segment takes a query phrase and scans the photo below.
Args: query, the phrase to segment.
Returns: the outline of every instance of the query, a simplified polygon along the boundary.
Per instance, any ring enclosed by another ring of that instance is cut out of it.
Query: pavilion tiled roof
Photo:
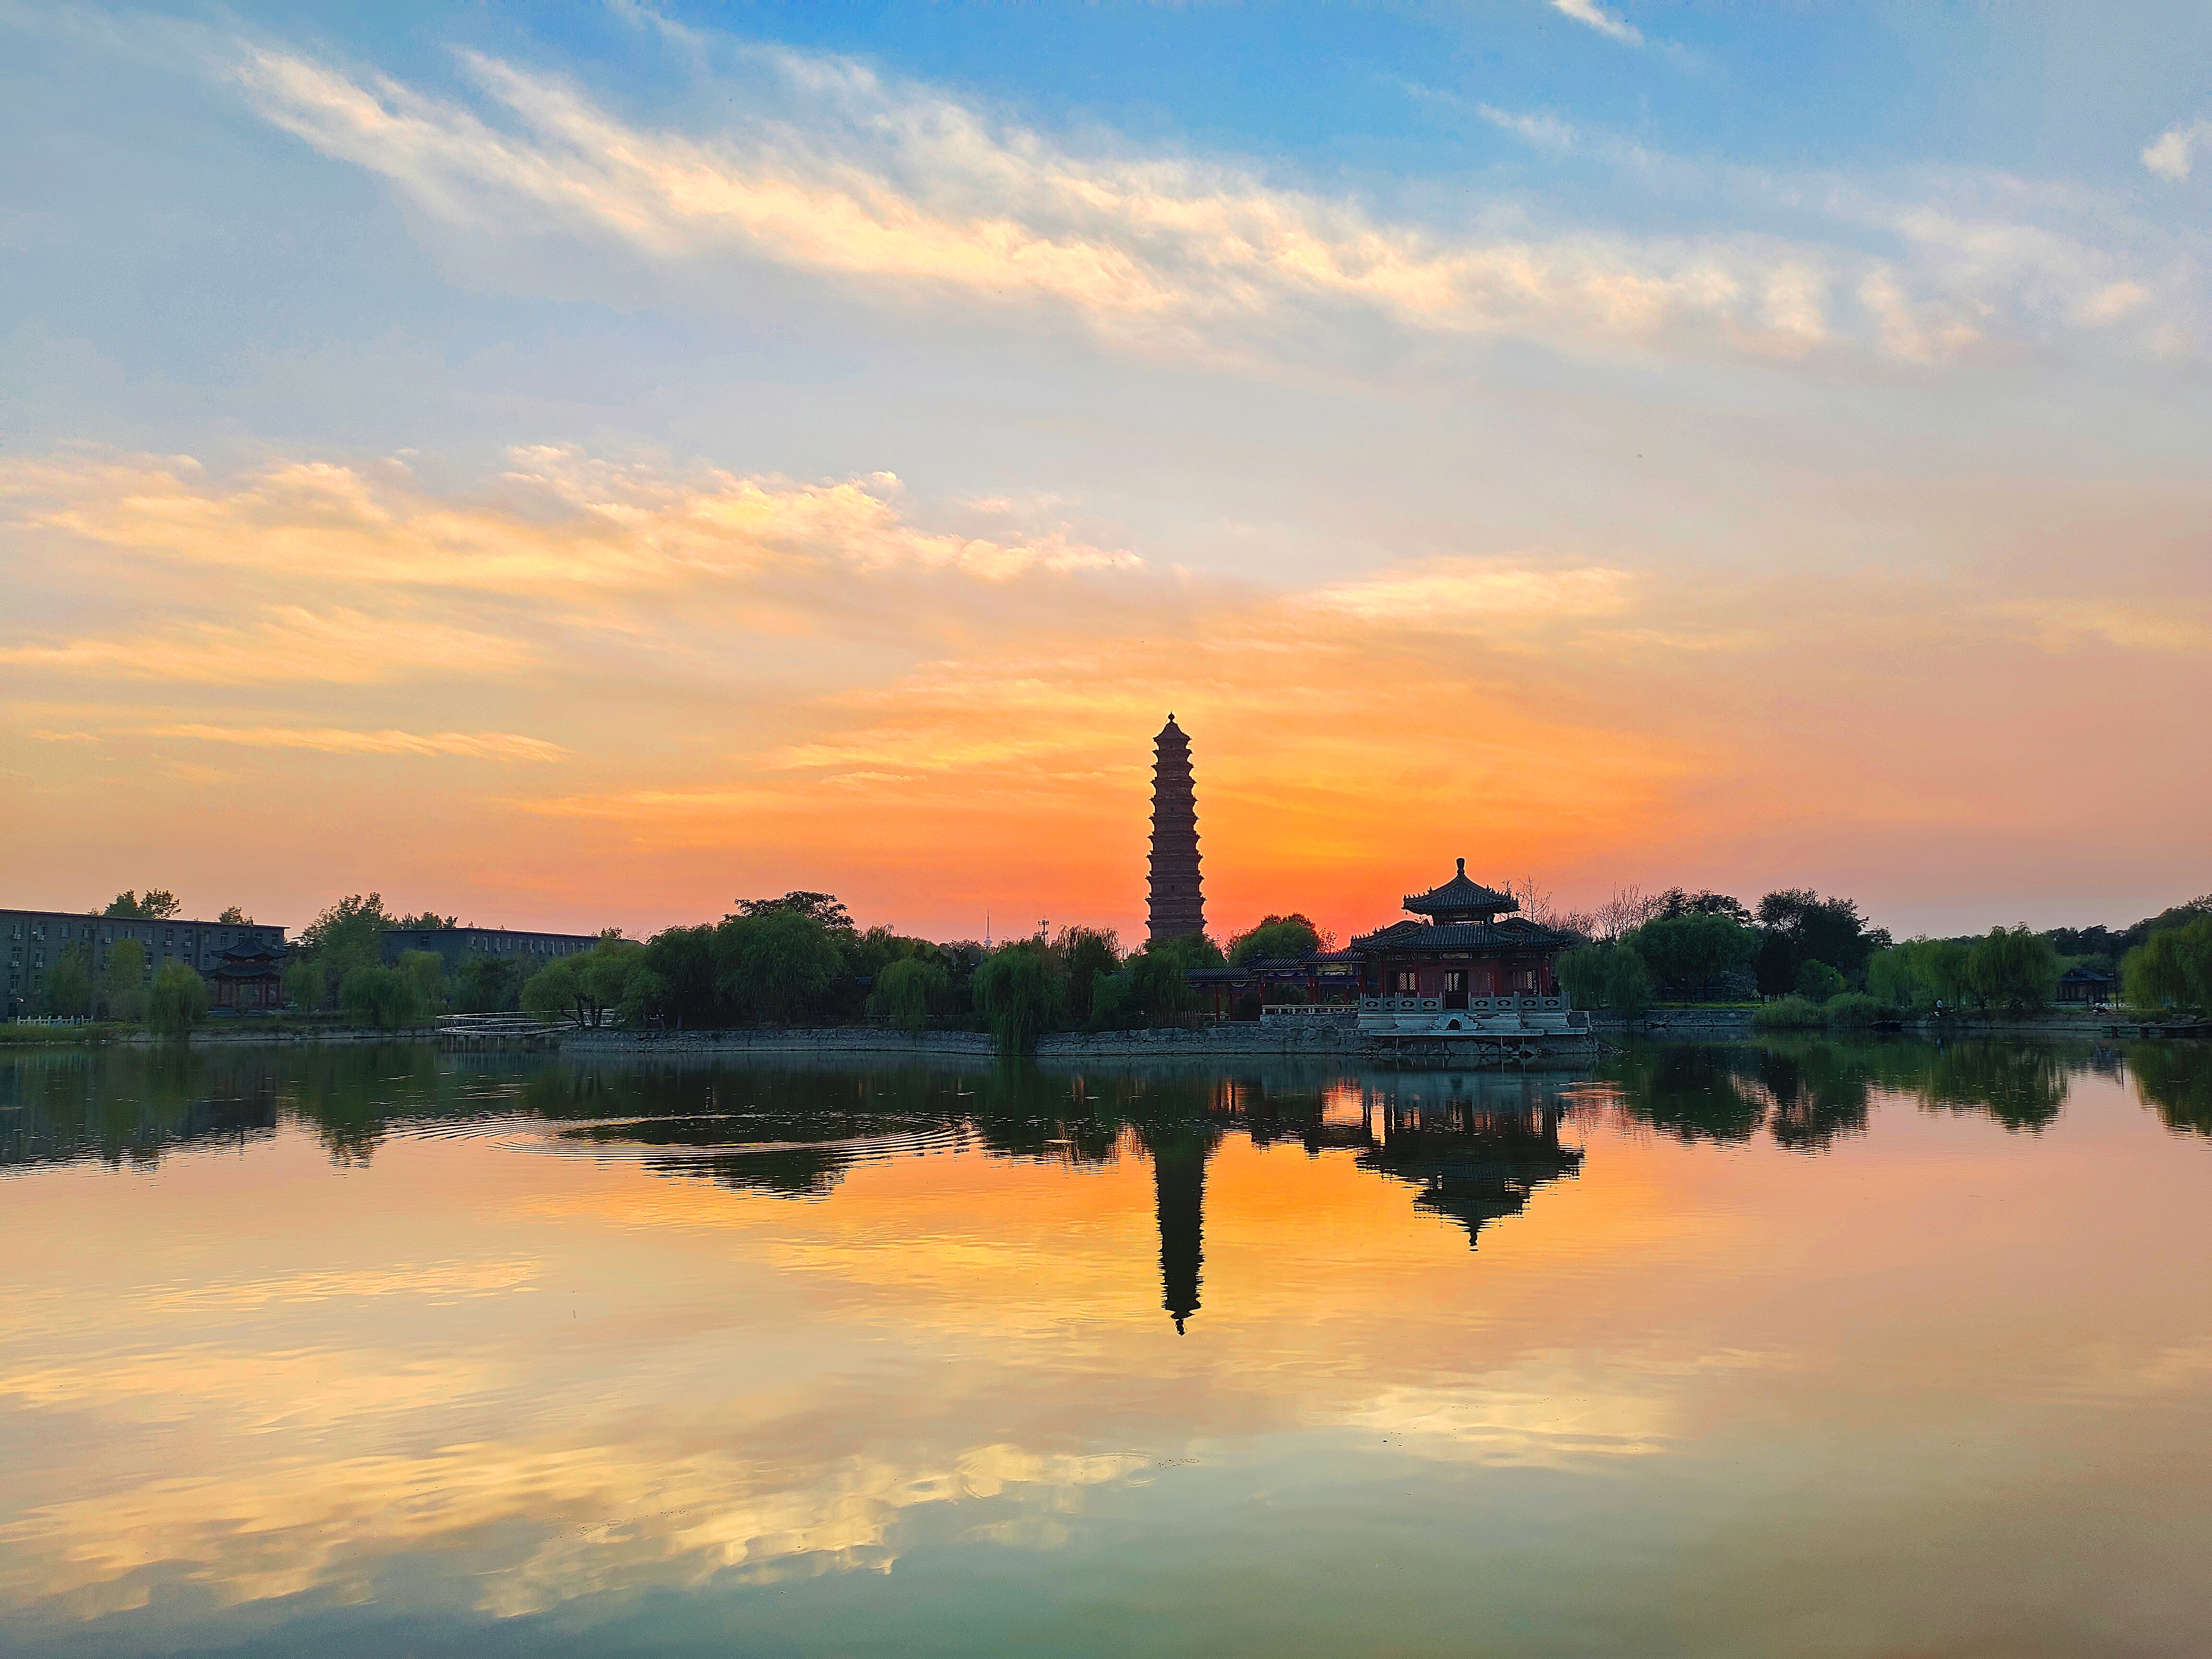
[[[1405,896],[1401,906],[1408,912],[1437,917],[1496,915],[1518,909],[1518,903],[1508,894],[1501,893],[1470,880],[1465,874],[1465,858],[1459,858],[1455,877],[1425,893]]]
[[[1431,923],[1407,920],[1353,939],[1353,947],[1367,951],[1396,950],[1553,949],[1571,946],[1577,942],[1568,935],[1516,916],[1495,921]]]

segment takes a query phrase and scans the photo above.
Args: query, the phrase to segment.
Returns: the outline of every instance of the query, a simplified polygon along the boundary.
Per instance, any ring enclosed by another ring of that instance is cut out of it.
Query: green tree
[[[154,1029],[167,1035],[181,1036],[205,1016],[209,1006],[207,986],[201,975],[185,962],[173,960],[164,963],[155,973],[147,1000],[148,1020]]]
[[[241,907],[234,904],[227,907],[221,912],[217,919],[220,925],[231,926],[252,926],[252,918],[244,913]]]
[[[1826,963],[1817,959],[1807,959],[1799,965],[1796,987],[1796,994],[1814,1003],[1823,1005],[1846,988],[1845,976],[1841,971]]]
[[[1011,1057],[1034,1053],[1039,1036],[1060,1020],[1064,1006],[1061,985],[1054,974],[1046,946],[1032,940],[1019,940],[998,949],[977,969],[971,980],[975,1007],[988,1019],[1000,1056]]]
[[[418,1023],[424,1014],[414,984],[398,969],[377,965],[358,965],[348,970],[338,988],[338,1003],[349,1018],[390,1031]]]
[[[182,910],[180,902],[173,893],[166,890],[149,889],[142,898],[134,890],[126,890],[112,900],[102,914],[109,918],[166,920],[175,916]]]
[[[809,918],[832,933],[854,931],[854,925],[845,906],[831,894],[796,889],[780,897],[737,901],[738,915],[750,918],[783,911]]]
[[[910,956],[891,963],[878,975],[868,1001],[868,1012],[908,1032],[920,1033],[931,1013],[941,1011],[951,995],[951,976],[942,965]]]
[[[1867,963],[1866,981],[1869,993],[1886,1004],[1903,1011],[1926,1011],[1940,1004],[1956,1009],[1966,996],[1966,968],[1969,948],[1956,941],[1923,939],[1914,939],[1874,953]]]
[[[409,982],[415,1002],[424,1012],[433,1014],[446,1012],[450,1000],[443,957],[429,951],[408,951],[398,956],[395,969]]]
[[[320,964],[310,958],[295,957],[283,969],[281,977],[281,991],[285,1006],[302,1012],[322,1007],[327,994],[325,976]]]
[[[1668,920],[1691,915],[1722,916],[1749,929],[1755,920],[1751,909],[1732,896],[1704,890],[1693,895],[1677,886],[1655,896],[1657,919]]]
[[[748,1017],[787,1024],[820,1011],[843,969],[842,958],[830,927],[802,908],[762,901],[759,909],[726,921],[716,931],[717,985],[726,1002]]]
[[[321,967],[325,986],[337,986],[342,1006],[344,981],[356,969],[381,965],[382,932],[394,924],[378,892],[345,896],[322,912],[300,933],[299,947]]]
[[[1063,928],[1054,942],[1054,951],[1066,981],[1067,1012],[1071,1022],[1079,1025],[1088,1021],[1094,1009],[1097,981],[1118,971],[1121,963],[1117,938],[1112,931],[1072,926]]]
[[[1759,989],[1765,993],[1786,992],[1796,988],[1799,968],[1808,959],[1835,966],[1848,980],[1860,975],[1869,955],[1893,942],[1886,929],[1869,928],[1853,900],[1821,897],[1810,889],[1771,891],[1761,899],[1755,913],[1765,937],[1759,959]]]
[[[521,995],[523,1008],[544,1017],[570,1020],[581,1030],[603,1027],[609,1013],[618,1010],[629,993],[632,972],[647,966],[643,945],[606,935],[591,951],[552,960],[525,982]],[[649,1000],[649,987],[640,986],[640,1001]]]
[[[1571,1005],[1585,1010],[1609,1010],[1633,1014],[1647,1009],[1652,1002],[1652,985],[1644,957],[1628,939],[1610,943],[1585,945],[1568,952],[1559,960],[1557,973]]]
[[[1626,936],[1658,981],[1700,1000],[1708,994],[1712,979],[1722,973],[1752,963],[1760,944],[1757,932],[1725,914],[1686,908],[1679,914],[1653,920]]]
[[[646,946],[646,964],[665,986],[661,1005],[662,1023],[678,1029],[710,1028],[723,1018],[723,995],[718,983],[717,931],[713,926],[670,928],[653,937]]]
[[[1322,947],[1322,931],[1304,914],[1293,913],[1286,915],[1269,915],[1249,931],[1232,939],[1227,955],[1229,964],[1240,966],[1256,957],[1300,957]]]
[[[1146,1026],[1161,1026],[1194,1011],[1198,999],[1188,982],[1187,974],[1193,966],[1211,965],[1189,962],[1189,952],[1178,948],[1174,941],[1164,941],[1135,955],[1128,960],[1132,1009]]]
[[[2129,1003],[2137,1009],[2149,1011],[2173,1006],[2212,1009],[2212,917],[2200,916],[2195,921],[2153,931],[2143,943],[2130,951],[2123,962],[2123,975]]]
[[[67,946],[58,954],[46,981],[47,1000],[52,1014],[66,1018],[81,1018],[93,1013],[94,990],[90,945],[80,943]]]
[[[465,959],[456,977],[451,1000],[457,1012],[489,1013],[518,1011],[522,979],[519,963],[511,957],[474,953]]]
[[[460,927],[458,915],[443,915],[426,910],[414,915],[393,916],[384,926],[395,929],[411,931],[455,931]]]
[[[1092,990],[1092,1008],[1086,1023],[1087,1030],[1100,1030],[1134,1029],[1144,1023],[1133,969],[1127,966],[1094,981]],[[1135,963],[1139,958],[1134,955],[1127,960]]]
[[[2011,929],[1996,927],[1970,951],[1966,965],[1967,986],[1981,1006],[2019,1018],[2039,1012],[2049,1006],[2059,974],[2057,956],[2046,938],[2023,925]]]
[[[671,1024],[671,986],[666,979],[646,963],[641,954],[629,968],[623,981],[622,994],[617,1011],[623,1026],[634,1030],[653,1028],[667,1029]]]
[[[102,977],[101,994],[109,1018],[120,1020],[135,1020],[144,1017],[147,991],[147,954],[143,945],[137,939],[118,940],[109,947]]]

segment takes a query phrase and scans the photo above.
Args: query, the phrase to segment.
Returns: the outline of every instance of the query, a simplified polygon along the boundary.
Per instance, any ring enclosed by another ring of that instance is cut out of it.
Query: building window
[[[1445,970],[1443,988],[1448,993],[1462,993],[1467,989],[1467,976],[1464,970]]]
[[[1397,994],[1403,995],[1419,994],[1419,975],[1417,970],[1405,969],[1397,971],[1395,975]]]
[[[1536,988],[1536,974],[1534,969],[1518,969],[1514,971],[1512,977],[1513,987],[1516,991],[1533,992]]]

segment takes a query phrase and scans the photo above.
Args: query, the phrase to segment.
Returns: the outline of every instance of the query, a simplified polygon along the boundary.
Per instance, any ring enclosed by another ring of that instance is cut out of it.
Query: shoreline
[[[50,1041],[7,1042],[0,1052],[106,1048],[294,1048],[427,1043],[451,1051],[561,1052],[587,1055],[840,1054],[995,1060],[995,1046],[988,1032],[934,1030],[916,1034],[861,1026],[729,1030],[695,1032],[556,1031],[526,1036],[472,1038],[426,1025],[387,1031],[374,1028],[325,1026],[195,1030],[179,1040],[142,1030],[53,1036]],[[1242,1059],[1294,1057],[1482,1065],[1589,1056],[1591,1042],[1530,1032],[1522,1042],[1469,1043],[1464,1054],[1400,1053],[1342,1025],[1234,1022],[1200,1027],[1048,1035],[1040,1039],[1034,1058],[1039,1060],[1095,1060],[1128,1058]],[[1974,1036],[2069,1037],[2083,1040],[2203,1040],[2201,1025],[2171,1029],[2160,1021],[2102,1014],[2051,1014],[2025,1020],[1980,1018],[1908,1020],[1893,1031],[1820,1028],[1763,1032],[1753,1027],[1753,1008],[1661,1009],[1633,1018],[1594,1012],[1588,1029],[1599,1043],[1631,1037],[1725,1042],[1768,1037]]]

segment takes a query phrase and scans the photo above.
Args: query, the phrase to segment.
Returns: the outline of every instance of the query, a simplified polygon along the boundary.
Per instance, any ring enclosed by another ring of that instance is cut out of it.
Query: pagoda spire
[[[1157,737],[1149,877],[1148,943],[1201,933],[1205,925],[1190,744],[1171,713]]]

